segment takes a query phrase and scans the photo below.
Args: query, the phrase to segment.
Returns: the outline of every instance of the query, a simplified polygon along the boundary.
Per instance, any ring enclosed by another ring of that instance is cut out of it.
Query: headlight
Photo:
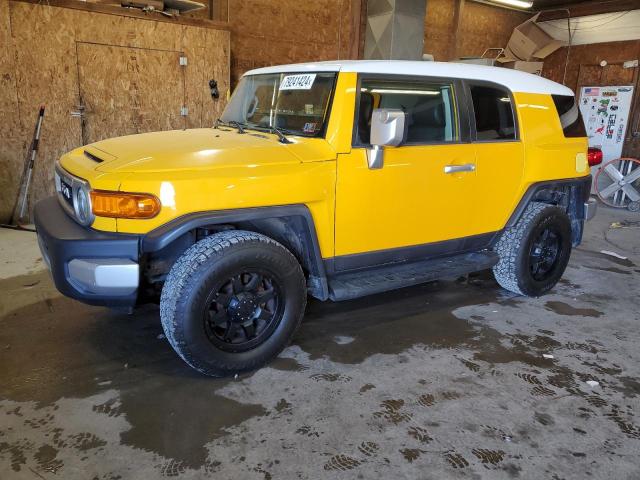
[[[76,215],[79,222],[84,225],[89,225],[92,219],[91,204],[90,198],[88,193],[86,189],[81,187],[76,190],[76,196],[74,204],[75,210]]]

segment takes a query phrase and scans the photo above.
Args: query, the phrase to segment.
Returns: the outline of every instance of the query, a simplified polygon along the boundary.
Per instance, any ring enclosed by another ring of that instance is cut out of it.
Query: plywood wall
[[[246,71],[258,67],[277,64],[336,59],[357,58],[360,23],[352,21],[354,18],[360,20],[360,6],[362,2],[349,0],[317,0],[310,2],[295,0],[228,0],[228,8],[220,9],[227,15],[232,34],[231,58],[232,62],[231,74],[233,83]]]
[[[458,56],[481,56],[485,49],[494,47],[501,48],[505,47],[510,37],[514,27],[530,18],[529,14],[468,1],[464,5],[459,34]],[[425,29],[424,52],[433,54],[436,61],[446,61],[451,60],[452,45],[455,30],[454,19],[455,4],[457,0],[428,0],[425,21]]]
[[[2,143],[0,150],[0,221],[7,221],[15,198],[24,157],[30,141],[39,104],[46,104],[46,111],[32,189],[32,203],[51,194],[53,185],[52,179],[54,162],[65,152],[82,144],[82,132],[79,118],[70,117],[70,112],[77,109],[79,98],[79,81],[78,46],[95,44],[111,48],[129,48],[176,52],[187,57],[188,63],[183,72],[184,101],[190,113],[181,123],[190,128],[211,125],[223,109],[229,85],[229,33],[227,29],[202,27],[115,14],[100,13],[25,2],[0,0],[0,138]],[[207,83],[210,78],[218,80],[221,97],[216,103],[211,100]],[[163,109],[164,105],[159,96],[148,108]],[[161,128],[170,128],[176,122],[166,122]],[[110,66],[115,72],[119,67],[117,61]],[[159,125],[150,122],[147,127],[154,129]],[[114,123],[119,112],[113,111]],[[108,58],[101,58],[100,62],[109,62]],[[140,122],[144,130],[144,119]]]
[[[15,186],[19,181],[20,175],[22,170],[17,168],[16,160],[23,154],[24,146],[18,112],[17,82],[15,66],[15,56],[13,50],[5,47],[11,44],[11,28],[8,2],[0,0],[0,113],[1,117],[0,122],[0,192],[8,192],[0,196],[0,221],[6,222],[12,209],[16,190]]]

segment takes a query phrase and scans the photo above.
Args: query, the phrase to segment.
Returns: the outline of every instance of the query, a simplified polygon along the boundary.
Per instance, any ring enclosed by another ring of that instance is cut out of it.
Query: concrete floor
[[[316,478],[451,478],[640,479],[640,311],[640,216],[603,208],[588,226],[584,244],[574,253],[564,278],[551,294],[539,299],[518,298],[500,289],[487,271],[458,281],[440,282],[340,304],[312,302],[292,346],[267,368],[233,380],[214,380],[198,376],[178,359],[163,336],[156,307],[146,307],[131,317],[82,305],[58,295],[37,258],[33,233],[0,231],[0,269],[5,279],[0,280],[0,479],[80,479],[233,478],[237,479]],[[610,228],[611,222],[630,221],[624,228]],[[612,250],[628,260],[601,253]]]

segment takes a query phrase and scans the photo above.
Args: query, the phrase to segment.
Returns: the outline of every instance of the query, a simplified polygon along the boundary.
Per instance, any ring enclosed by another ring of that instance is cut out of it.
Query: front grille
[[[73,203],[73,191],[74,179],[64,170],[57,164],[55,170],[55,176],[54,174],[56,191],[60,204],[67,212],[71,217],[75,218],[75,211]],[[70,191],[68,195],[66,195],[65,189],[70,187]]]
[[[82,223],[78,218],[76,199],[77,193],[79,189],[83,188],[88,192],[90,189],[89,183],[85,180],[75,176],[63,169],[59,163],[56,163],[54,176],[56,192],[59,202],[63,208],[72,218],[80,223]]]

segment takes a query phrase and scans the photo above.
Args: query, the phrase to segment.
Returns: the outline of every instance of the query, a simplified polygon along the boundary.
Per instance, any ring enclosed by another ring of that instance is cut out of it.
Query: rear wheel
[[[571,222],[564,210],[556,206],[535,202],[529,205],[516,225],[504,231],[495,248],[500,257],[499,262],[493,268],[495,278],[502,287],[515,293],[535,297],[540,296],[552,289],[564,273],[569,260],[572,246],[571,239]]]
[[[176,352],[191,366],[202,373],[213,376],[223,376],[257,368],[276,356],[290,341],[303,316],[306,302],[305,278],[297,260],[285,247],[264,235],[243,231],[226,231],[208,237],[191,246],[174,264],[163,287],[160,304],[162,325],[168,340]]]

